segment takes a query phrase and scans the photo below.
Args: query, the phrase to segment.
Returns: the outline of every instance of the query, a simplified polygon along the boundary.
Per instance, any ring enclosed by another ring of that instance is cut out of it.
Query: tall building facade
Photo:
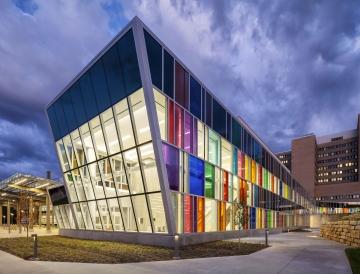
[[[359,179],[360,175],[359,166],[360,152],[359,147],[360,139],[360,115],[358,115],[357,127],[356,129],[319,137],[311,134],[292,140],[292,148],[290,152],[280,153],[276,154],[281,161],[291,158],[291,166],[289,166],[293,175],[317,201],[319,206],[327,204],[333,204],[332,207],[336,207],[336,204],[347,207],[358,206],[360,201],[360,184]]]
[[[171,245],[174,234],[179,234],[183,244],[213,240],[237,235],[239,228],[244,232],[266,228],[280,229],[298,224],[296,217],[306,213],[311,205],[307,192],[291,175],[287,169],[249,127],[222,104],[204,85],[138,18],[134,18],[125,29],[96,56],[46,108],[65,182],[66,197],[62,197],[63,191],[53,191],[56,215],[63,235],[104,239],[115,239],[154,244]],[[305,214],[301,224],[306,225]]]

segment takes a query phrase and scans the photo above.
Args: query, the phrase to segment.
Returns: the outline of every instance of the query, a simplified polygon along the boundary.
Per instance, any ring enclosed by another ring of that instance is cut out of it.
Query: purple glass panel
[[[189,113],[185,112],[185,116],[184,135],[184,150],[190,153],[192,153],[192,138],[193,134],[192,123],[192,117]]]
[[[197,120],[198,119],[194,118],[193,123],[193,140],[192,153],[195,155],[197,155],[198,151],[197,150],[198,146],[198,142],[197,138],[198,140],[197,127]]]
[[[179,150],[169,145],[163,143],[163,152],[164,160],[167,171],[168,180],[169,186],[171,190],[179,191]]]

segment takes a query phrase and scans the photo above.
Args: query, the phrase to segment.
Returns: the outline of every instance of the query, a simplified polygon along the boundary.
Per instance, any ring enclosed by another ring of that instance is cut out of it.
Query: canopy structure
[[[26,174],[17,173],[5,179],[0,182],[0,200],[18,199],[22,195],[30,196],[36,200],[45,200],[47,195],[47,189],[59,185],[59,183],[53,180]]]

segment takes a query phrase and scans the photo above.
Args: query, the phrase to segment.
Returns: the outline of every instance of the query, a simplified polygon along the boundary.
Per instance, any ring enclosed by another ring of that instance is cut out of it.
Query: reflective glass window
[[[86,199],[85,194],[82,183],[80,174],[79,169],[74,169],[72,172],[72,176],[74,184],[77,194],[78,200],[81,201],[85,201]]]
[[[189,158],[189,173],[190,193],[193,194],[203,196],[204,194],[204,162],[201,160],[195,157],[190,155]]]
[[[111,104],[109,95],[108,90],[105,74],[101,58],[95,64],[91,66],[90,71],[91,78],[94,92],[98,108],[98,111],[101,112],[108,108]]]
[[[61,218],[64,226],[65,228],[70,229],[70,225],[68,215],[67,217],[67,213],[65,209],[65,206],[57,206],[59,207],[54,206],[53,209],[58,208],[58,210],[59,210],[61,214]]]
[[[69,131],[71,131],[78,127],[77,120],[75,116],[74,108],[73,106],[71,94],[72,92],[72,88],[71,88],[63,94],[59,100],[60,100],[65,116]]]
[[[193,197],[189,195],[184,195],[183,200],[184,198],[184,214],[183,212],[184,218],[184,233],[189,233],[193,232],[193,201],[192,203]]]
[[[85,228],[89,230],[92,230],[93,228],[93,226],[89,210],[87,202],[83,202],[79,204],[81,209],[84,222]]]
[[[75,229],[76,228],[75,224],[75,221],[72,213],[70,204],[66,204],[68,205],[63,205],[64,208],[66,213],[67,213],[67,215],[69,223],[71,229]]]
[[[78,129],[77,129],[70,134],[72,141],[73,146],[75,153],[78,165],[78,166],[82,166],[87,163],[86,162],[85,154],[84,150]]]
[[[193,114],[200,119],[201,119],[201,94],[202,96],[201,90],[201,86],[191,75],[190,78],[190,110],[192,114]]]
[[[190,153],[194,152],[193,151],[193,118],[190,114],[185,111],[185,115],[184,132],[184,150]]]
[[[143,90],[141,89],[135,93],[130,96],[131,108],[134,120],[135,125],[134,125],[137,136],[138,143],[141,144],[147,141],[151,140],[151,136],[146,107],[144,97]]]
[[[161,138],[162,140],[166,140],[166,116],[167,118],[166,111],[166,99],[164,95],[163,95],[159,92],[155,90],[154,89],[154,94],[156,106],[157,115]]]
[[[220,163],[220,138],[211,130],[209,130],[208,147],[209,147],[208,156],[208,160],[212,163],[216,165],[219,165]]]
[[[130,30],[118,41],[117,46],[118,52],[122,69],[122,72],[124,76],[125,87],[128,95],[137,90],[141,87],[141,81],[138,63],[133,34],[132,30]]]
[[[114,231],[123,231],[124,229],[121,215],[120,210],[118,199],[114,198],[115,199],[108,199],[108,204],[110,215],[112,222]]]
[[[102,125],[103,123],[104,134],[107,145],[108,150],[110,155],[113,154],[120,152],[120,147],[114,118],[113,117],[112,109],[110,108],[102,114],[101,115]]]
[[[80,85],[79,81],[72,86],[71,96],[74,110],[76,118],[77,123],[77,127],[78,126],[86,122],[87,121],[87,117],[81,92]]]
[[[215,100],[213,100],[213,112],[212,110],[213,129],[217,132],[224,137],[226,137],[226,112],[224,108]]]
[[[166,220],[163,202],[162,198],[161,193],[155,193],[153,194],[149,194],[148,197],[150,204],[151,211],[154,227],[154,232],[157,233],[164,233],[168,231],[167,228]]]
[[[75,204],[71,204],[73,205],[73,209],[75,214],[75,218],[77,222],[78,228],[81,229],[85,229],[85,226],[84,221],[82,215],[81,209],[79,203],[73,203]]]
[[[53,209],[54,213],[55,216],[57,221],[57,225],[58,225],[60,229],[66,228],[70,228],[66,226],[62,218],[62,215],[60,211],[59,206],[55,206]]]
[[[103,132],[100,124],[100,120],[99,117],[95,117],[94,119],[90,121],[90,127],[92,131],[93,138],[95,150],[96,155],[98,159],[99,159],[103,158],[107,156],[107,151],[104,138]]]
[[[232,145],[228,142],[225,139],[221,138],[221,143],[222,147],[221,152],[221,167],[226,170],[230,172],[231,172],[232,168]]]
[[[96,201],[89,201],[88,204],[88,206],[91,218],[93,222],[94,229],[97,230],[102,230],[102,224],[100,216],[97,205]]]
[[[104,230],[113,230],[112,222],[109,213],[108,206],[106,200],[98,200],[97,202],[100,216]]]
[[[151,222],[150,221],[148,208],[146,200],[145,195],[134,195],[136,196],[131,196],[131,198],[133,202],[134,210],[138,225],[139,232],[152,232]]]
[[[100,171],[97,163],[93,163],[89,165],[88,164],[88,168],[91,180],[93,184],[94,193],[97,200],[105,197],[104,191],[103,184],[101,177]]]
[[[78,165],[76,159],[75,152],[73,148],[71,140],[70,135],[68,135],[63,138],[63,141],[66,153],[69,165],[70,165],[70,169],[74,169],[74,168],[78,167]]]
[[[153,84],[161,90],[162,88],[162,48],[161,46],[148,32],[144,31],[145,40],[148,58],[150,70],[152,81]]]
[[[139,147],[140,156],[140,160],[144,173],[144,179],[146,183],[146,188],[148,192],[156,191],[160,191],[160,187],[159,180],[156,163],[153,147],[152,143],[148,143],[150,144],[143,145]]]
[[[109,159],[106,159],[99,161],[98,164],[100,171],[104,188],[106,197],[108,198],[117,196],[116,195],[116,190],[114,180],[112,175],[112,171]]]
[[[207,91],[206,94],[206,116],[205,122],[210,128],[212,125],[212,97]]]
[[[221,172],[220,168],[216,167],[215,168],[215,198],[219,200],[222,200],[223,198],[223,184],[221,178]]]
[[[127,96],[124,84],[124,78],[123,80],[124,75],[122,73],[122,69],[117,51],[116,46],[112,46],[104,55],[102,59],[105,72],[111,103],[114,104]]]
[[[85,152],[87,163],[88,163],[92,162],[96,160],[95,151],[91,135],[90,133],[88,124],[84,124],[81,128],[80,126],[80,132],[83,144],[83,148]]]
[[[122,150],[128,149],[129,148],[135,146],[135,140],[133,131],[133,127],[131,121],[127,100],[125,99],[116,104],[114,108],[115,110],[117,126],[120,137],[121,144]]]
[[[171,197],[172,207],[175,219],[176,225],[176,229],[177,233],[183,233],[183,210],[182,195],[175,192],[171,192]]]
[[[75,188],[73,177],[71,173],[72,172],[68,172],[64,174],[65,182],[66,183],[71,202],[77,202],[78,200]]]
[[[59,157],[62,169],[63,172],[69,170],[70,168],[67,158],[65,150],[65,147],[62,140],[60,140],[56,142],[57,151],[58,153],[58,157]]]
[[[204,124],[199,121],[197,121],[197,154],[199,158],[204,159],[205,148],[204,147]]]
[[[86,200],[91,200],[95,198],[94,192],[93,189],[93,185],[91,181],[90,175],[87,166],[82,166],[84,167],[79,168],[80,173],[86,198]]]
[[[168,95],[170,98],[174,98],[174,60],[172,56],[165,50],[164,51],[164,93]]]
[[[119,198],[119,200],[121,212],[122,215],[125,228],[126,231],[137,231],[137,227],[136,222],[134,215],[133,207],[132,206],[132,202],[129,196],[125,197]]]
[[[163,151],[164,162],[166,167],[168,179],[169,186],[171,190],[179,191],[179,150],[169,145],[163,143],[162,147]]]
[[[130,190],[132,194],[143,193],[144,191],[143,182],[138,159],[138,155],[136,149],[132,149],[123,153],[125,164],[125,166],[127,171],[128,181],[130,186]]]
[[[81,77],[79,82],[85,110],[87,116],[87,120],[91,119],[98,114],[96,99],[92,85],[90,76],[90,72],[89,71],[84,74]]]
[[[123,159],[121,154],[118,154],[111,157],[110,158],[110,163],[111,163],[114,180],[116,187],[118,196],[130,195],[129,194],[129,187],[126,176]]]
[[[209,199],[205,198],[205,232],[210,232],[217,231],[218,229],[217,224],[218,226],[217,213],[217,201],[212,199]]]
[[[188,86],[189,80],[189,75],[187,71],[177,62],[175,62],[175,101],[187,109],[189,108],[189,90]]]

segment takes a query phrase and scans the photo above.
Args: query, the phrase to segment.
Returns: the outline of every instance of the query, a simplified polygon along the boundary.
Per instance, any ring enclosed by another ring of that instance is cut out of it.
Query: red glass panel
[[[183,111],[181,107],[177,105],[175,105],[175,145],[176,145],[181,148],[183,148],[183,125],[184,117]]]

